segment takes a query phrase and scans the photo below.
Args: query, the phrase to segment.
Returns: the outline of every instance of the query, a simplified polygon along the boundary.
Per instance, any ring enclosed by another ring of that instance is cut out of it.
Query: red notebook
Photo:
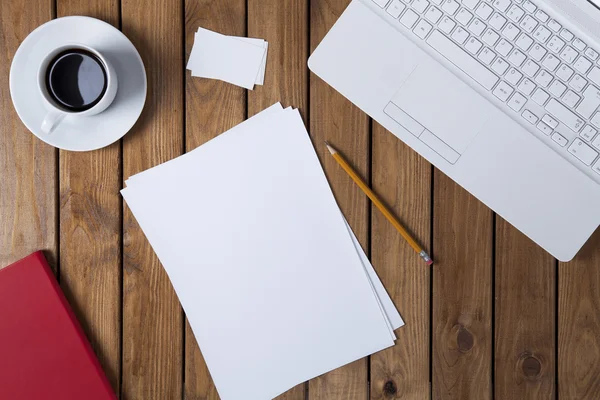
[[[37,252],[0,271],[0,398],[14,400],[114,400],[116,397],[90,345],[41,252]]]

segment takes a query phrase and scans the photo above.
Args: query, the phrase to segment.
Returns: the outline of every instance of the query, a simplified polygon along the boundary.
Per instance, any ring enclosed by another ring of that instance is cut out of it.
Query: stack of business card
[[[252,38],[228,36],[202,28],[199,28],[195,35],[194,44],[186,68],[192,71],[192,76],[221,80],[251,90],[257,85],[263,85],[266,67],[268,44],[265,40]]]

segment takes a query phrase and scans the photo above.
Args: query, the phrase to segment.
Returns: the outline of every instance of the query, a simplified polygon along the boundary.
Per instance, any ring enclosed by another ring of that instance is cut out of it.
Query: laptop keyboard
[[[600,53],[551,17],[542,5],[525,0],[372,0],[392,18],[448,60],[503,103],[505,111],[516,119],[521,119],[553,141],[553,146],[575,162],[590,168],[600,176]]]

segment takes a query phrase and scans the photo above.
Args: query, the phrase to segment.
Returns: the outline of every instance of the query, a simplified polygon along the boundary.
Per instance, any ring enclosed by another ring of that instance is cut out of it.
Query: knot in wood
[[[541,372],[541,363],[536,357],[532,356],[528,356],[523,359],[521,367],[524,375],[528,378],[535,378],[539,376]]]
[[[396,394],[397,392],[397,388],[395,382],[392,381],[392,380],[388,380],[390,381],[385,382],[383,389],[384,395],[388,396],[392,396]]]
[[[459,351],[464,353],[469,351],[473,348],[474,342],[474,337],[464,326],[460,326],[457,333],[457,345]]]

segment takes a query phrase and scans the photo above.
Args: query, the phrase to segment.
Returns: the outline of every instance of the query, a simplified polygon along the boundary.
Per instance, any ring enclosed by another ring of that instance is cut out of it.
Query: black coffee
[[[80,49],[71,49],[60,53],[50,62],[47,69],[46,84],[48,92],[57,104],[70,111],[80,112],[88,110],[98,103],[104,95],[107,87],[107,76],[103,62],[94,54],[88,51]]]

